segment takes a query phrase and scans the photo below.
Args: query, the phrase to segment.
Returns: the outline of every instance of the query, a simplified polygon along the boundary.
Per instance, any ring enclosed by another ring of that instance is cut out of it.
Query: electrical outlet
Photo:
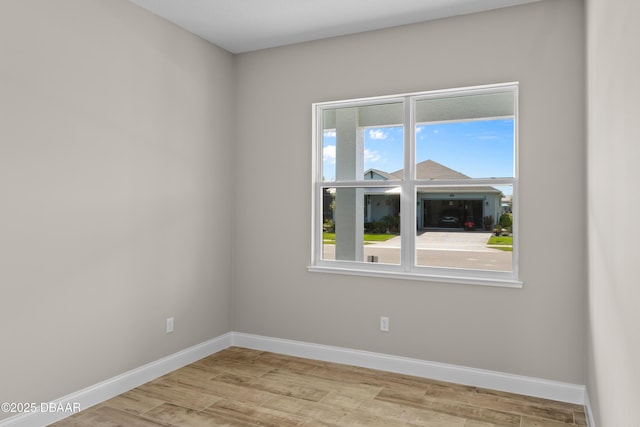
[[[174,318],[172,317],[166,319],[166,333],[172,333],[174,330]]]
[[[387,332],[389,331],[389,319],[390,318],[382,316],[384,317],[380,317],[380,331]]]

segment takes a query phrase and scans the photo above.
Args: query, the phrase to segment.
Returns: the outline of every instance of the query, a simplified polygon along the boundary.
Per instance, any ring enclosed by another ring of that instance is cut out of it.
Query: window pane
[[[511,208],[512,185],[495,186],[418,187],[417,196],[416,265],[420,266],[502,271],[512,271],[512,254],[513,242]]]
[[[403,103],[389,103],[357,107],[325,109],[322,116],[322,148],[323,154],[322,181],[351,180],[392,180],[402,178],[392,174],[403,169],[403,148],[404,132],[402,124],[403,114]]]
[[[365,188],[356,187],[352,188],[322,188],[323,234],[322,259],[390,264],[400,264],[400,187]]]
[[[428,122],[443,122],[462,121],[515,116],[515,93],[513,88],[504,88],[496,91],[470,94],[455,94],[432,96],[426,99],[418,100],[416,104],[415,117],[417,123]]]
[[[442,98],[424,99],[416,102],[416,179],[452,179],[506,177],[514,177],[514,114],[515,96],[513,92],[500,92],[491,94],[479,94]]]
[[[455,179],[505,177],[514,177],[514,123],[513,119],[490,120],[416,125],[416,179]]]

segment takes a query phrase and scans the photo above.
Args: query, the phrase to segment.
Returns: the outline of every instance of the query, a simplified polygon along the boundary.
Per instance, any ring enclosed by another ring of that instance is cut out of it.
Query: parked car
[[[456,210],[445,210],[439,221],[439,225],[443,227],[460,227],[460,220],[458,214]]]

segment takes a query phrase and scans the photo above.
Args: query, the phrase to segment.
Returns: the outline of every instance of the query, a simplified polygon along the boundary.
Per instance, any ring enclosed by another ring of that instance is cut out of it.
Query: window
[[[314,144],[312,262],[309,270],[453,282],[520,286],[517,270],[517,83],[504,84],[356,100],[319,103],[313,105]]]

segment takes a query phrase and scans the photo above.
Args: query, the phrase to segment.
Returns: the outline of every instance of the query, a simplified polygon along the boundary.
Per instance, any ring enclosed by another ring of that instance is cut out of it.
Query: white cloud
[[[324,137],[336,137],[336,131],[334,130],[332,131],[324,131]]]
[[[478,135],[477,134],[477,138],[481,140],[499,140],[501,139],[497,132],[493,131],[485,131]]]
[[[334,145],[329,145],[324,147],[323,148],[323,162],[330,162],[331,164],[335,164],[336,160],[336,146]]]
[[[374,163],[378,161],[381,157],[379,153],[375,151],[371,151],[367,149],[364,150],[364,155],[365,161],[371,162]]]
[[[387,138],[389,134],[385,132],[380,129],[374,129],[376,130],[371,129],[370,131],[369,129],[369,136],[371,139],[378,140],[383,140]]]

